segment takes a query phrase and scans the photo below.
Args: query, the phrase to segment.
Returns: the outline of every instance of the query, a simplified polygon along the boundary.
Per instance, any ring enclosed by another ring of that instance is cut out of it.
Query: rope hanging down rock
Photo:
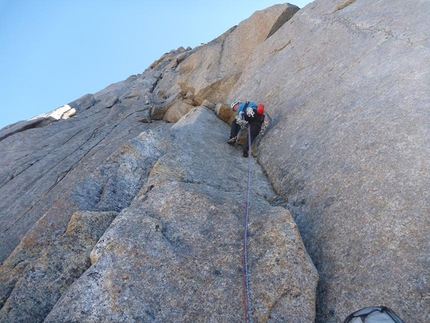
[[[248,176],[246,196],[246,204],[244,220],[243,239],[243,256],[242,260],[243,274],[243,291],[244,313],[244,323],[252,323],[252,310],[250,294],[249,281],[248,261],[247,246],[247,238],[248,224],[249,214],[250,196],[251,174],[251,163],[252,159],[251,155],[252,154],[248,153]],[[251,139],[250,126],[248,126],[248,148],[250,153],[251,148]]]

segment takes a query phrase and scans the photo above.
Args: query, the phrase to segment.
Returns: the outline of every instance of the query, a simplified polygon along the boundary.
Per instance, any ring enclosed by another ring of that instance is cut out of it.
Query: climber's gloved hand
[[[237,124],[242,127],[242,128],[246,126],[248,122],[244,119],[244,113],[243,112],[239,113],[236,117],[236,124]]]
[[[248,117],[254,117],[255,113],[253,109],[254,108],[249,107],[246,109],[246,113]]]
[[[244,121],[244,114],[245,113],[241,112],[236,116],[236,123],[239,124],[240,124],[241,121]]]
[[[245,128],[247,126],[248,122],[246,120],[242,119],[239,120],[235,122],[242,128]]]

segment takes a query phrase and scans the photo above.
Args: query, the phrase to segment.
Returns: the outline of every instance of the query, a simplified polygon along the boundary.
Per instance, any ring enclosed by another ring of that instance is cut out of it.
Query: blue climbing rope
[[[249,281],[248,260],[247,241],[249,213],[250,198],[251,172],[252,159],[250,151],[251,149],[251,138],[250,127],[248,124],[248,176],[246,198],[246,204],[244,220],[243,243],[243,257],[242,261],[243,269],[243,288],[244,310],[244,317],[245,323],[252,323],[252,309],[251,302]]]

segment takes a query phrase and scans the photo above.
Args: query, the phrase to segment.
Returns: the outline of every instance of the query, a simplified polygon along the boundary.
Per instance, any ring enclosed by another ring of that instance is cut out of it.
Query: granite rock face
[[[392,308],[406,321],[425,322],[430,320],[429,250],[430,246],[430,72],[428,66],[430,51],[427,16],[430,12],[430,3],[426,1],[399,1],[391,2],[358,0],[354,1],[316,1],[304,8],[271,37],[257,48],[229,98],[243,97],[266,102],[266,109],[273,118],[272,129],[260,140],[258,158],[278,193],[283,196],[299,227],[306,246],[320,274],[317,322],[339,322],[354,310],[365,306],[382,304]]]
[[[234,148],[226,147],[224,134],[229,128],[208,109],[201,107],[191,111],[170,129],[172,140],[171,149],[156,162],[144,186],[127,209],[120,213],[91,253],[92,266],[62,297],[44,322],[70,321],[75,322],[167,322],[236,322],[242,319],[242,298],[241,261],[243,206],[242,202],[247,183],[242,178],[247,169],[247,160],[242,158]],[[261,168],[253,162],[252,215],[249,230],[251,284],[254,294],[254,317],[257,322],[277,322],[283,317],[295,322],[314,320],[316,271],[303,247],[297,227],[286,209],[268,203],[275,195]],[[211,145],[213,152],[197,148],[203,141]],[[225,148],[230,148],[227,157]]]
[[[241,259],[245,193],[247,189],[247,169],[251,166],[249,245],[250,281],[254,322],[342,322],[349,313],[366,306],[383,305],[390,307],[407,322],[430,321],[429,249],[430,245],[430,69],[430,44],[427,19],[430,9],[429,1],[317,0],[302,9],[288,4],[272,6],[251,16],[211,42],[192,49],[182,47],[165,54],[142,73],[92,94],[86,95],[47,114],[0,129],[0,194],[0,322],[203,322],[240,322],[243,318]],[[264,103],[270,124],[254,143],[250,165],[240,154],[241,148],[227,145],[231,116],[229,102],[239,99]]]
[[[298,228],[288,210],[282,206],[263,170],[254,159],[244,159],[239,150],[226,144],[230,127],[216,115],[215,107],[226,103],[221,100],[213,102],[216,95],[210,84],[203,85],[207,90],[195,92],[198,86],[188,86],[190,74],[183,75],[181,69],[194,65],[196,79],[200,82],[204,79],[199,61],[210,46],[191,49],[180,48],[165,54],[142,73],[111,85],[96,94],[88,94],[51,112],[0,130],[2,154],[1,185],[1,212],[0,322],[204,322],[241,321],[243,317],[242,270],[243,226],[248,166],[252,176],[249,233],[249,266],[253,316],[256,322],[313,322],[315,318],[316,290],[318,274],[304,247]],[[258,13],[242,24],[250,25],[258,20],[262,32],[257,39],[249,38],[255,46],[280,27],[299,8],[282,4]],[[246,34],[246,28],[240,27],[228,39],[233,44]],[[242,69],[246,58],[252,51],[251,47],[241,55],[235,74]],[[213,83],[223,84],[225,76],[213,77]],[[212,50],[214,58],[220,53],[217,48]],[[231,110],[223,113],[231,120]]]

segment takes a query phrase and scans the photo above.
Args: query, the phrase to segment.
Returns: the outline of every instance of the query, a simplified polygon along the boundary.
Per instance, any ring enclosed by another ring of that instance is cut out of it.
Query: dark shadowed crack
[[[289,5],[283,13],[281,14],[273,25],[266,38],[266,39],[270,37],[278,30],[288,21],[290,20],[299,9],[298,7],[293,5]]]

